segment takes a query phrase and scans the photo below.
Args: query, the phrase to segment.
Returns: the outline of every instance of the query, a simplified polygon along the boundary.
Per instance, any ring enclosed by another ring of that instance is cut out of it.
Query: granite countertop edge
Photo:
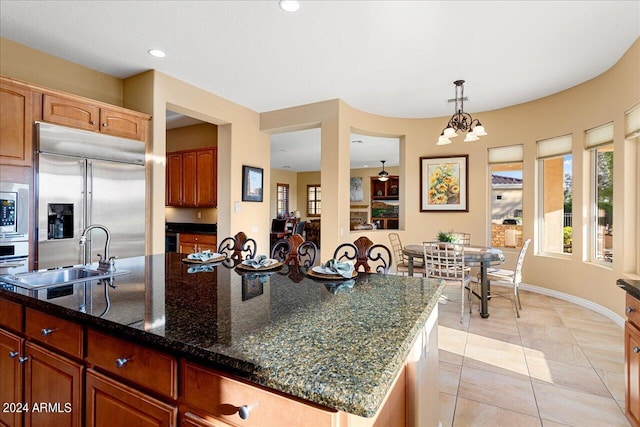
[[[621,278],[616,281],[616,285],[626,291],[627,293],[640,300],[640,280],[630,279],[625,278]]]
[[[120,338],[132,340],[160,351],[168,352],[178,357],[182,357],[248,381],[288,395],[337,410],[364,417],[372,417],[380,407],[387,392],[404,362],[419,331],[423,328],[436,305],[445,285],[444,281],[438,286],[425,308],[399,346],[373,387],[366,390],[361,390],[348,396],[330,387],[318,392],[313,381],[291,381],[292,373],[273,372],[269,368],[265,368],[252,363],[176,340],[100,318],[23,295],[0,289],[0,296],[12,301],[59,316],[64,319],[81,323],[112,334]]]

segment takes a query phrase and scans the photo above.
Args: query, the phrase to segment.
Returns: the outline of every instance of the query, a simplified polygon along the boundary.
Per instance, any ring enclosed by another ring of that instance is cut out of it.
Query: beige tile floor
[[[521,291],[522,309],[520,319],[516,318],[510,299],[494,297],[489,304],[490,318],[480,318],[477,299],[470,316],[466,307],[464,321],[460,323],[460,286],[452,284],[447,287],[439,305],[440,417],[443,427],[530,426],[548,427],[565,426],[595,427],[630,426],[624,416],[624,378],[623,329],[602,315],[568,302],[539,294]],[[495,288],[500,292],[506,288]]]

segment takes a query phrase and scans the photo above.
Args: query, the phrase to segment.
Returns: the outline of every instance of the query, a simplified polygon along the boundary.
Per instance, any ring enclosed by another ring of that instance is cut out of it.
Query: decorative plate
[[[256,268],[250,265],[246,264],[245,265],[246,260],[236,266],[236,269],[244,271],[251,272],[268,271],[277,269],[283,266],[284,264],[283,262],[279,261],[277,263],[269,265],[270,266]]]

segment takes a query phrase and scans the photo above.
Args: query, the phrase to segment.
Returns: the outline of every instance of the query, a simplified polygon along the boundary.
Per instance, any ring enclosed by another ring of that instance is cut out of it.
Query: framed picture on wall
[[[247,166],[243,165],[242,176],[242,201],[257,202],[263,202],[263,170],[262,168]]]
[[[363,201],[363,182],[362,177],[350,177],[350,201],[353,202]]]
[[[420,157],[420,212],[427,212],[437,211],[442,212],[453,212],[457,211],[468,212],[468,155],[460,155],[458,156],[428,157]]]

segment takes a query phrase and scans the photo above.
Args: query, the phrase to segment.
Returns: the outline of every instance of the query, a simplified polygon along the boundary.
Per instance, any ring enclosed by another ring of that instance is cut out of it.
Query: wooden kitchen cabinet
[[[31,405],[29,412],[25,414],[25,426],[82,426],[83,410],[83,376],[84,366],[54,352],[27,341],[25,345],[25,354],[26,358],[25,367],[24,401]],[[33,405],[46,405],[38,411],[34,410]]]
[[[397,202],[399,198],[399,177],[394,175],[390,175],[388,181],[381,181],[376,177],[371,177],[371,222],[381,229],[399,229],[399,208]],[[388,201],[394,201],[392,204]]]
[[[21,404],[23,401],[22,395],[23,391],[24,365],[21,358],[24,356],[24,339],[0,328],[0,404]],[[0,426],[13,426],[18,427],[22,426],[22,413],[15,406],[12,408],[5,408],[9,410],[0,410]]]
[[[627,293],[626,300],[627,321],[625,323],[625,381],[626,385],[625,394],[625,415],[633,427],[640,427],[640,301]]]
[[[33,106],[32,98],[35,94],[27,85],[4,78],[0,78],[0,165],[25,166],[30,167],[32,163],[33,143],[33,116],[32,112]]]
[[[142,114],[127,110],[95,103],[80,97],[60,96],[44,93],[43,98],[43,121],[66,126],[142,141],[146,141],[146,118]]]
[[[182,415],[180,423],[180,427],[227,427],[231,426],[231,425],[215,419],[211,417],[203,418],[197,415],[190,412],[187,412]]]
[[[186,412],[197,411],[202,411],[208,416],[232,425],[255,426],[265,427],[272,426],[304,426],[308,427],[337,425],[339,417],[338,411],[315,405],[309,402],[305,402],[231,378],[216,371],[190,362],[184,362],[182,366],[183,386],[183,400]],[[246,419],[242,419],[238,413],[242,410],[246,410]]]
[[[177,415],[178,411],[176,406],[165,403],[110,378],[92,369],[88,369],[86,376],[86,427],[136,426],[141,427],[172,427],[177,425]]]
[[[208,148],[172,152],[167,154],[166,184],[166,205],[178,207],[217,207],[217,147]]]
[[[198,234],[184,233],[180,233],[178,239],[178,251],[181,253],[190,253],[201,252],[205,250],[209,250],[213,252],[217,252],[217,236],[215,235]]]

